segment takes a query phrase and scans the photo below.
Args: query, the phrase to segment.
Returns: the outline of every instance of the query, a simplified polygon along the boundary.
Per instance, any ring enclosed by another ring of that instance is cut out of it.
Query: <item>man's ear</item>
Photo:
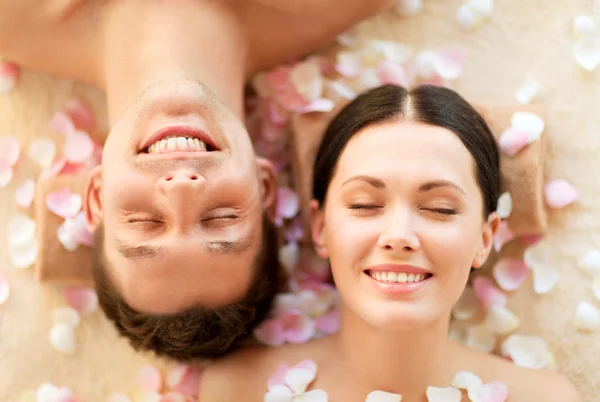
[[[315,250],[320,257],[326,260],[329,256],[327,244],[327,238],[325,232],[324,210],[320,208],[319,203],[316,199],[311,200],[309,205],[310,209],[311,227],[311,233]]]
[[[102,222],[102,197],[101,193],[102,185],[102,175],[101,166],[95,166],[90,172],[85,189],[83,203],[84,209],[88,230],[93,234]]]
[[[257,157],[256,160],[258,168],[261,191],[261,197],[263,204],[263,208],[269,219],[274,223],[276,219],[277,205],[277,181],[272,163],[268,160],[263,158]]]
[[[472,268],[480,268],[484,264],[488,257],[491,251],[493,245],[494,237],[498,230],[501,220],[499,216],[496,212],[492,212],[489,216],[487,221],[483,223],[483,227],[481,237],[481,244],[479,249],[476,254],[472,264]]]

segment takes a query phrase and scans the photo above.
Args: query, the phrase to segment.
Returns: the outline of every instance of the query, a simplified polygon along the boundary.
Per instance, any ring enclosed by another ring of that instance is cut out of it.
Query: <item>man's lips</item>
[[[138,152],[139,153],[146,153],[151,145],[170,137],[176,137],[195,138],[202,142],[206,145],[206,151],[200,151],[198,152],[216,151],[220,151],[222,148],[216,144],[210,136],[202,129],[197,127],[180,125],[174,125],[168,126],[159,129],[144,142]],[[179,151],[175,150],[174,153],[184,153]]]

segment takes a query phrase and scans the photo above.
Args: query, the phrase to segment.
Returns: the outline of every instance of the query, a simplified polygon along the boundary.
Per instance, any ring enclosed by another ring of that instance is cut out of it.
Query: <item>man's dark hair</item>
[[[265,217],[263,221],[263,231],[262,246],[254,261],[255,272],[253,280],[248,292],[241,301],[213,309],[200,306],[196,306],[179,313],[164,315],[155,315],[136,311],[128,305],[111,279],[104,253],[104,234],[102,226],[97,230],[94,239],[94,277],[99,303],[106,316],[114,323],[120,334],[128,338],[134,349],[154,351],[158,355],[166,356],[179,360],[220,357],[242,345],[250,336],[253,330],[267,315],[278,288],[279,274],[277,235],[275,226]]]

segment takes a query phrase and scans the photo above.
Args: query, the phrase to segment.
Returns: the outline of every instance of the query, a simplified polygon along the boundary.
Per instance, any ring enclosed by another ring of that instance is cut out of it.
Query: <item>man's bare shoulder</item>
[[[469,360],[478,362],[470,366],[473,372],[479,375],[484,382],[499,381],[503,382],[508,388],[508,402],[530,402],[534,401],[555,402],[580,402],[581,398],[575,385],[565,376],[555,371],[530,369],[518,366],[507,360],[497,356],[475,351],[470,351]]]
[[[203,402],[222,401],[240,401],[240,395],[244,395],[246,400],[250,401],[257,400],[263,400],[263,396],[267,389],[267,381],[283,362],[291,366],[305,359],[311,358],[314,341],[308,344],[296,345],[288,345],[277,347],[250,347],[232,353],[207,365],[203,373],[200,396],[199,400]]]

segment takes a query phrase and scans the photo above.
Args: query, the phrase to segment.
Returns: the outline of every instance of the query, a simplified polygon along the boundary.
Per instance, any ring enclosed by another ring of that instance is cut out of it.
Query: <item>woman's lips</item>
[[[413,292],[426,285],[434,275],[429,271],[419,267],[408,265],[398,265],[387,264],[370,267],[364,271],[370,283],[379,291],[390,294],[405,294]]]

